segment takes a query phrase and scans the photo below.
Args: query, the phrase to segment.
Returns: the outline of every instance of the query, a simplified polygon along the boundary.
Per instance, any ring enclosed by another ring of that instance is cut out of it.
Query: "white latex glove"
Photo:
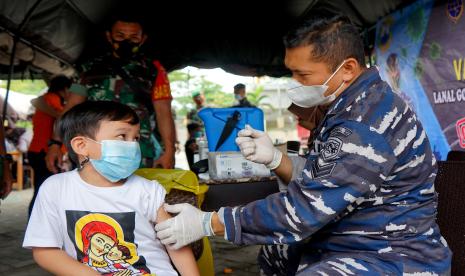
[[[267,134],[262,131],[256,130],[249,126],[251,125],[246,125],[245,129],[238,132],[238,136],[235,140],[241,151],[241,152],[246,159],[256,163],[265,164],[269,169],[273,170],[277,168],[281,162],[282,157],[282,153],[274,147],[273,143],[271,139]]]
[[[213,212],[204,212],[187,203],[173,205],[165,204],[164,209],[170,213],[179,213],[174,217],[155,225],[155,230],[159,239],[161,240],[162,244],[166,245],[174,249],[178,249],[200,239],[205,236],[213,236],[214,233],[211,227],[211,219]]]

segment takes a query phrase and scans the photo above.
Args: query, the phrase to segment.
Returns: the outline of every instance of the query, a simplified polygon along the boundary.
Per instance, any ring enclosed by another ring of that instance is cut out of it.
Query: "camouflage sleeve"
[[[87,97],[87,90],[86,86],[83,85],[78,83],[73,83],[70,88],[70,92],[78,95]]]
[[[82,96],[87,97],[88,95],[88,90],[86,84],[86,71],[90,68],[92,64],[90,61],[79,66],[78,67],[77,69],[79,73],[75,76],[73,77],[74,81],[71,86],[69,90],[72,93]]]
[[[306,163],[306,159],[300,156],[289,156],[290,159],[292,163],[292,169],[293,167],[291,180],[293,180],[297,179],[300,175],[304,168]]]
[[[250,203],[244,206],[224,208],[224,219],[227,239],[236,244],[288,244],[305,239],[327,224],[336,221],[356,208],[364,199],[368,198],[378,190],[385,177],[392,170],[396,160],[391,147],[382,135],[372,131],[369,126],[359,122],[346,120],[341,122],[335,127],[329,128],[321,133],[320,137],[324,137],[321,141],[319,153],[310,154],[303,170],[298,178],[289,184],[287,191],[271,195],[264,199]]]

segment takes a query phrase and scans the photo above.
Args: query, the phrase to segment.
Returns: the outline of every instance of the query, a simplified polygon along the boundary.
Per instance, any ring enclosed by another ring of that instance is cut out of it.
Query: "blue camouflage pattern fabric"
[[[333,102],[317,130],[312,150],[300,175],[290,182],[286,191],[272,195],[244,206],[224,208],[225,238],[236,244],[259,244],[274,245],[263,247],[258,260],[264,275],[361,275],[449,275],[452,254],[436,223],[437,197],[434,187],[437,165],[424,129],[411,108],[381,80],[377,70],[373,68],[367,70]]]

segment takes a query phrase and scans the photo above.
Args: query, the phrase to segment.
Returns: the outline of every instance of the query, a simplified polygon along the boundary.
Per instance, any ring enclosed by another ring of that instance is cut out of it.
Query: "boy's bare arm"
[[[189,246],[186,246],[177,250],[173,250],[166,247],[168,253],[172,261],[176,267],[179,273],[183,276],[189,275],[190,276],[199,276],[200,274],[195,258],[191,249]],[[156,224],[170,218],[172,217],[165,211],[162,205],[158,210],[157,215]]]
[[[34,259],[42,268],[50,272],[55,275],[80,275],[91,276],[100,275],[98,272],[87,266],[79,262],[72,258],[68,255],[62,250],[58,248],[44,248],[34,247],[32,250]]]

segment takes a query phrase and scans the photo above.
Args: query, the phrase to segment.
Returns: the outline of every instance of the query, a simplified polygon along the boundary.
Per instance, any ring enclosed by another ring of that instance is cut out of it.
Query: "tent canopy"
[[[363,33],[375,24],[378,19],[412,2],[408,0],[314,0],[258,1],[238,0],[212,1],[184,1],[100,0],[96,1],[82,0],[17,0],[13,1],[0,1],[0,79],[7,78],[14,35],[20,39],[16,50],[14,78],[31,78],[60,73],[71,75],[76,63],[103,50],[106,44],[103,37],[105,19],[117,10],[135,10],[146,23],[149,39],[145,50],[151,55],[161,60],[169,72],[189,65],[204,68],[220,67],[227,71],[235,74],[253,76],[267,75],[277,77],[289,74],[283,64],[284,51],[282,37],[292,25],[309,16],[320,13],[342,13],[350,17]],[[368,36],[367,41],[373,40]]]

